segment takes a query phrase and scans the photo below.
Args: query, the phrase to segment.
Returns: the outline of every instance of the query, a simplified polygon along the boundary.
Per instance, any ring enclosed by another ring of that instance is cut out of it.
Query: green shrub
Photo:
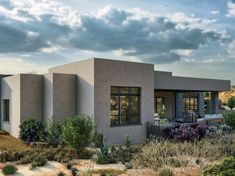
[[[60,144],[62,144],[63,140],[61,133],[62,135],[62,129],[63,125],[62,122],[56,121],[49,121],[47,124],[47,129],[46,127],[47,133],[46,139],[47,143],[48,143],[54,146],[56,146]]]
[[[101,164],[109,164],[110,162],[110,160],[108,156],[104,155],[103,156],[99,156],[96,162],[96,163]]]
[[[79,158],[82,159],[91,159],[92,155],[93,157],[94,152],[90,150],[86,149],[84,150],[80,153],[78,155]]]
[[[20,133],[19,138],[25,142],[29,143],[32,142],[42,141],[44,140],[46,135],[45,132],[45,128],[42,122],[36,121],[33,119],[28,119],[24,121],[23,121],[20,126]]]
[[[228,103],[227,103],[229,108],[232,110],[235,106],[235,96],[233,96],[228,99]]]
[[[168,168],[164,168],[159,171],[159,176],[174,176],[174,175],[173,171]]]
[[[205,169],[203,172],[203,175],[206,176],[235,176],[235,157],[227,157],[229,158],[225,158],[222,163],[219,164],[215,164],[215,165]]]
[[[47,158],[44,156],[37,156],[33,161],[37,164],[35,165],[40,167],[46,165],[47,161]]]
[[[104,134],[100,132],[99,132],[96,130],[94,134],[93,141],[96,148],[98,148],[102,147],[104,138]]]
[[[66,143],[73,148],[78,152],[82,151],[86,147],[90,144],[92,140],[93,130],[93,122],[89,116],[81,115],[79,115],[74,117],[72,116],[67,117],[66,121],[63,127],[63,136]]]
[[[224,115],[225,122],[226,124],[234,129],[235,129],[235,112],[231,112]]]
[[[132,141],[130,135],[126,135],[125,138],[124,142],[124,146],[126,146],[128,148],[132,145]]]
[[[14,165],[11,164],[7,164],[7,165],[3,167],[2,172],[4,175],[11,175],[16,173],[17,169]]]

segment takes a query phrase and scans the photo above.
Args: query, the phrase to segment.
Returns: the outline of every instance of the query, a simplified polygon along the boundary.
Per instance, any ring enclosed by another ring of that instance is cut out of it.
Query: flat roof
[[[172,74],[168,74],[171,72],[163,72],[155,71],[154,76],[155,85],[155,89],[160,90],[167,90],[186,91],[229,91],[231,88],[231,81],[229,80],[209,79],[201,78],[186,77],[174,76]]]

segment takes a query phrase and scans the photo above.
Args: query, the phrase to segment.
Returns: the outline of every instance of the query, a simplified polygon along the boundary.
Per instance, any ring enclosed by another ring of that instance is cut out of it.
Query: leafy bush
[[[224,135],[230,134],[232,132],[232,128],[229,126],[225,124],[220,124],[216,126],[209,126],[206,134],[207,137],[213,138]]]
[[[214,175],[219,176],[235,176],[235,157],[227,157],[229,158],[225,158],[222,163],[218,164],[215,165],[205,169],[203,173],[204,176],[210,176]]]
[[[72,116],[67,117],[66,121],[63,127],[63,136],[66,143],[72,147],[78,152],[81,151],[90,144],[92,140],[93,130],[93,122],[89,116],[81,115],[79,115],[74,117]]]
[[[171,128],[169,134],[168,134],[170,138],[175,140],[184,142],[185,141],[192,141],[198,139],[202,139],[206,135],[208,128],[208,126],[202,125],[201,124],[193,123],[194,124],[184,125],[177,125]]]
[[[173,171],[168,168],[164,168],[159,171],[159,176],[174,176],[174,175]]]
[[[108,156],[104,155],[100,156],[99,156],[96,162],[96,163],[101,164],[109,164],[110,162],[110,160]]]
[[[28,143],[32,142],[43,141],[45,137],[45,128],[42,122],[36,121],[33,119],[29,119],[24,121],[23,121],[21,125],[20,126],[20,134],[19,136],[21,140]]]
[[[54,146],[56,146],[60,144],[62,144],[63,140],[62,135],[62,130],[63,124],[61,122],[57,121],[49,121],[47,125],[47,132],[46,141],[50,144]]]
[[[228,103],[227,103],[229,108],[232,110],[235,106],[235,96],[233,96],[228,99]]]
[[[78,155],[80,159],[91,159],[91,158],[95,152],[91,150],[86,149],[84,150],[80,153]]]
[[[131,136],[130,135],[126,135],[125,138],[124,143],[124,147],[125,145],[128,149],[130,147],[132,143]]]
[[[225,123],[226,124],[234,129],[235,129],[235,112],[232,112],[228,113],[224,115]]]
[[[102,132],[98,132],[97,129],[94,134],[93,141],[96,148],[98,148],[102,147],[104,138],[104,134]]]
[[[11,164],[7,164],[7,165],[3,167],[2,172],[4,175],[11,175],[16,173],[17,169],[14,165]]]

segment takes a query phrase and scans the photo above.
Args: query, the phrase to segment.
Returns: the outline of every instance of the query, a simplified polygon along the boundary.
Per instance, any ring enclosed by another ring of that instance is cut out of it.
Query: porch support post
[[[219,93],[217,92],[211,92],[211,113],[214,114],[218,114],[219,112]]]
[[[205,101],[204,103],[205,99],[204,92],[199,92],[199,102],[198,106],[199,110],[199,115],[202,117],[206,116],[205,115],[205,109],[204,111],[205,105]]]
[[[175,99],[176,97],[176,105],[175,106],[176,110],[175,108],[176,114],[176,119],[182,118],[183,116],[184,107],[183,98],[183,93],[179,92],[176,92]]]

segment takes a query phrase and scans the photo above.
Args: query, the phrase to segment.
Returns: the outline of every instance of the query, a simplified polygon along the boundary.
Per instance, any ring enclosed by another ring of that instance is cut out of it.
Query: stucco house
[[[56,67],[50,68],[49,73],[44,75],[32,74],[2,75],[0,87],[1,91],[0,98],[1,129],[8,131],[11,135],[18,137],[20,123],[27,118],[35,118],[36,120],[45,121],[49,119],[60,120],[64,120],[67,115],[86,114],[91,116],[97,124],[99,130],[103,132],[108,139],[114,143],[122,143],[126,134],[129,134],[135,143],[143,143],[146,139],[146,123],[154,121],[154,114],[158,112],[164,104],[167,109],[166,115],[169,120],[181,119],[188,110],[194,111],[202,118],[206,118],[207,114],[219,114],[219,102],[218,95],[219,91],[226,91],[230,90],[230,81],[224,80],[207,79],[183,77],[173,76],[171,72],[154,71],[154,64],[149,64],[93,58]],[[210,103],[205,106],[205,92],[210,92]]]

